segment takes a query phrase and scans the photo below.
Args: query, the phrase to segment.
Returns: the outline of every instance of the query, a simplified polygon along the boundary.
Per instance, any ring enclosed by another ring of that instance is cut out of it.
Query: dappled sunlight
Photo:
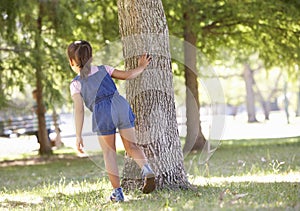
[[[195,185],[212,185],[216,184],[233,183],[251,182],[260,183],[277,183],[282,182],[295,183],[299,183],[300,181],[300,172],[288,172],[290,173],[280,174],[276,174],[256,175],[246,175],[238,176],[218,177],[208,177],[194,176],[190,176],[190,182]]]
[[[49,191],[49,192],[53,194],[53,195],[58,194],[70,195],[84,193],[92,191],[110,189],[110,187],[107,182],[91,183],[90,183],[86,181],[80,182],[75,181],[71,181],[68,183],[63,183],[65,182],[60,183],[57,185],[52,187]],[[99,184],[101,185],[99,188]]]
[[[12,192],[11,194],[7,194],[0,191],[0,199],[1,207],[12,207],[10,206],[24,208],[46,203],[48,203],[48,198],[58,198],[55,200],[64,200],[73,198],[77,195],[78,196],[82,195],[82,197],[88,196],[89,194],[96,195],[95,192],[101,195],[109,195],[111,190],[110,185],[107,180],[103,179],[95,183],[93,183],[86,181],[79,182],[77,181],[73,181],[67,182],[63,179],[57,184],[46,185],[41,188],[36,190],[34,189],[30,191],[22,191],[16,190],[16,192]]]

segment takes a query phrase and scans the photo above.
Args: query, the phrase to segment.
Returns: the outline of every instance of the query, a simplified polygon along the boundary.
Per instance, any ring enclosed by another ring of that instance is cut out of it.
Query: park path
[[[266,138],[270,138],[293,137],[300,136],[300,117],[292,117],[288,125],[284,113],[285,112],[272,112],[269,121],[262,121],[258,123],[247,123],[246,115],[244,114],[235,117],[229,116],[225,116],[225,123],[222,127],[223,132],[221,136],[221,140],[232,139],[243,139]],[[14,156],[17,156],[26,153],[37,153],[39,146],[34,136],[22,136],[18,138],[0,138],[0,160]],[[62,116],[62,122],[61,126],[62,134],[62,140],[66,147],[70,147],[75,148],[75,140],[72,114]],[[88,133],[90,125],[85,125],[84,132],[85,130],[85,147],[87,151],[100,150],[100,148],[95,135]],[[202,129],[205,136],[208,137],[215,138],[213,134],[209,133],[209,118],[204,118],[202,121]],[[182,135],[186,134],[184,126],[179,126],[179,133]],[[121,148],[123,147],[119,136],[117,136],[117,147]],[[257,118],[262,120],[262,115]],[[87,119],[86,122],[90,122]]]

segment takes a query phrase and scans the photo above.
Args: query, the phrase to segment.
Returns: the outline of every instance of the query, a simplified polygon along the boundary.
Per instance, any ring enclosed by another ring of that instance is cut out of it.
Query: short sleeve
[[[77,80],[73,80],[70,85],[70,92],[72,97],[74,94],[80,93],[81,89],[81,85],[79,81]]]
[[[106,69],[106,70],[110,76],[111,76],[115,68],[107,65],[104,65]]]

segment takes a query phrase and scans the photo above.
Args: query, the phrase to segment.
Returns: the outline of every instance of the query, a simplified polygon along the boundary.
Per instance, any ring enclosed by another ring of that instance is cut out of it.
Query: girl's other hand
[[[76,140],[76,146],[78,151],[83,154],[84,153],[83,148],[84,148],[83,141],[82,137],[77,137]]]
[[[152,59],[150,55],[146,53],[144,53],[139,59],[138,61],[138,65],[139,67],[143,67],[145,69],[149,64],[151,60]]]

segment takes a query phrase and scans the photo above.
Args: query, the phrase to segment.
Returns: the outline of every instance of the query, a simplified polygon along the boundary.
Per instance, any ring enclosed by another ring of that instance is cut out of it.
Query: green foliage
[[[16,86],[23,93],[25,84],[29,84],[34,88],[37,80],[42,80],[44,88],[43,93],[45,103],[51,107],[64,105],[66,101],[70,99],[69,94],[69,84],[74,76],[69,67],[66,55],[66,49],[69,43],[75,40],[82,39],[87,39],[93,44],[95,51],[99,49],[104,41],[117,37],[117,24],[111,24],[117,22],[117,7],[112,5],[115,2],[109,1],[81,1],[77,0],[45,1],[27,0],[29,1],[5,0],[1,2],[0,11],[0,23],[2,27],[0,34],[1,45],[0,58],[3,62],[1,66],[1,88],[5,97],[1,102],[10,99],[10,88]],[[35,73],[41,67],[41,79],[37,79]],[[112,7],[107,8],[108,4]]]
[[[299,45],[300,30],[299,21],[300,17],[299,2],[295,1],[274,0],[268,1],[250,0],[246,1],[232,0],[227,1],[223,0],[217,1],[190,0],[188,1],[164,1],[164,4],[171,34],[179,37],[183,37],[184,14],[190,14],[190,21],[189,25],[192,26],[192,30],[198,37],[197,46],[206,58],[211,61],[218,59],[220,50],[226,49],[234,53],[235,52],[240,55],[246,57],[254,53],[259,53],[259,58],[263,60],[266,67],[269,68],[276,66],[285,66],[290,75],[296,74],[295,69],[295,65],[299,65],[299,55],[300,50]]]
[[[32,0],[21,1],[15,0],[2,0],[0,7],[0,20],[1,28],[0,32],[1,48],[0,54],[1,66],[1,96],[0,107],[4,105],[7,100],[11,99],[13,86],[18,86],[20,91],[24,91],[25,83],[35,87],[35,73],[38,62],[42,62],[43,82],[44,88],[43,93],[46,104],[59,106],[64,104],[69,98],[68,84],[74,75],[69,69],[65,53],[67,45],[73,40],[84,39],[90,40],[96,52],[104,47],[106,43],[119,39],[116,0],[89,1],[85,0],[38,1]],[[267,70],[275,66],[283,67],[292,77],[297,78],[300,51],[299,44],[300,30],[299,21],[300,17],[299,6],[299,1],[291,0],[273,0],[269,1],[249,0],[245,1],[233,0],[205,1],[201,0],[175,1],[163,1],[171,35],[182,38],[184,29],[184,16],[189,14],[189,25],[192,26],[192,31],[198,36],[197,47],[208,61],[198,61],[199,65],[222,59],[225,51],[228,57],[239,57],[236,62],[247,61],[249,56],[257,52]],[[42,23],[41,30],[41,45],[37,52],[35,49],[35,37],[38,32],[37,21],[40,10]],[[182,75],[183,66],[179,64],[175,75]]]

